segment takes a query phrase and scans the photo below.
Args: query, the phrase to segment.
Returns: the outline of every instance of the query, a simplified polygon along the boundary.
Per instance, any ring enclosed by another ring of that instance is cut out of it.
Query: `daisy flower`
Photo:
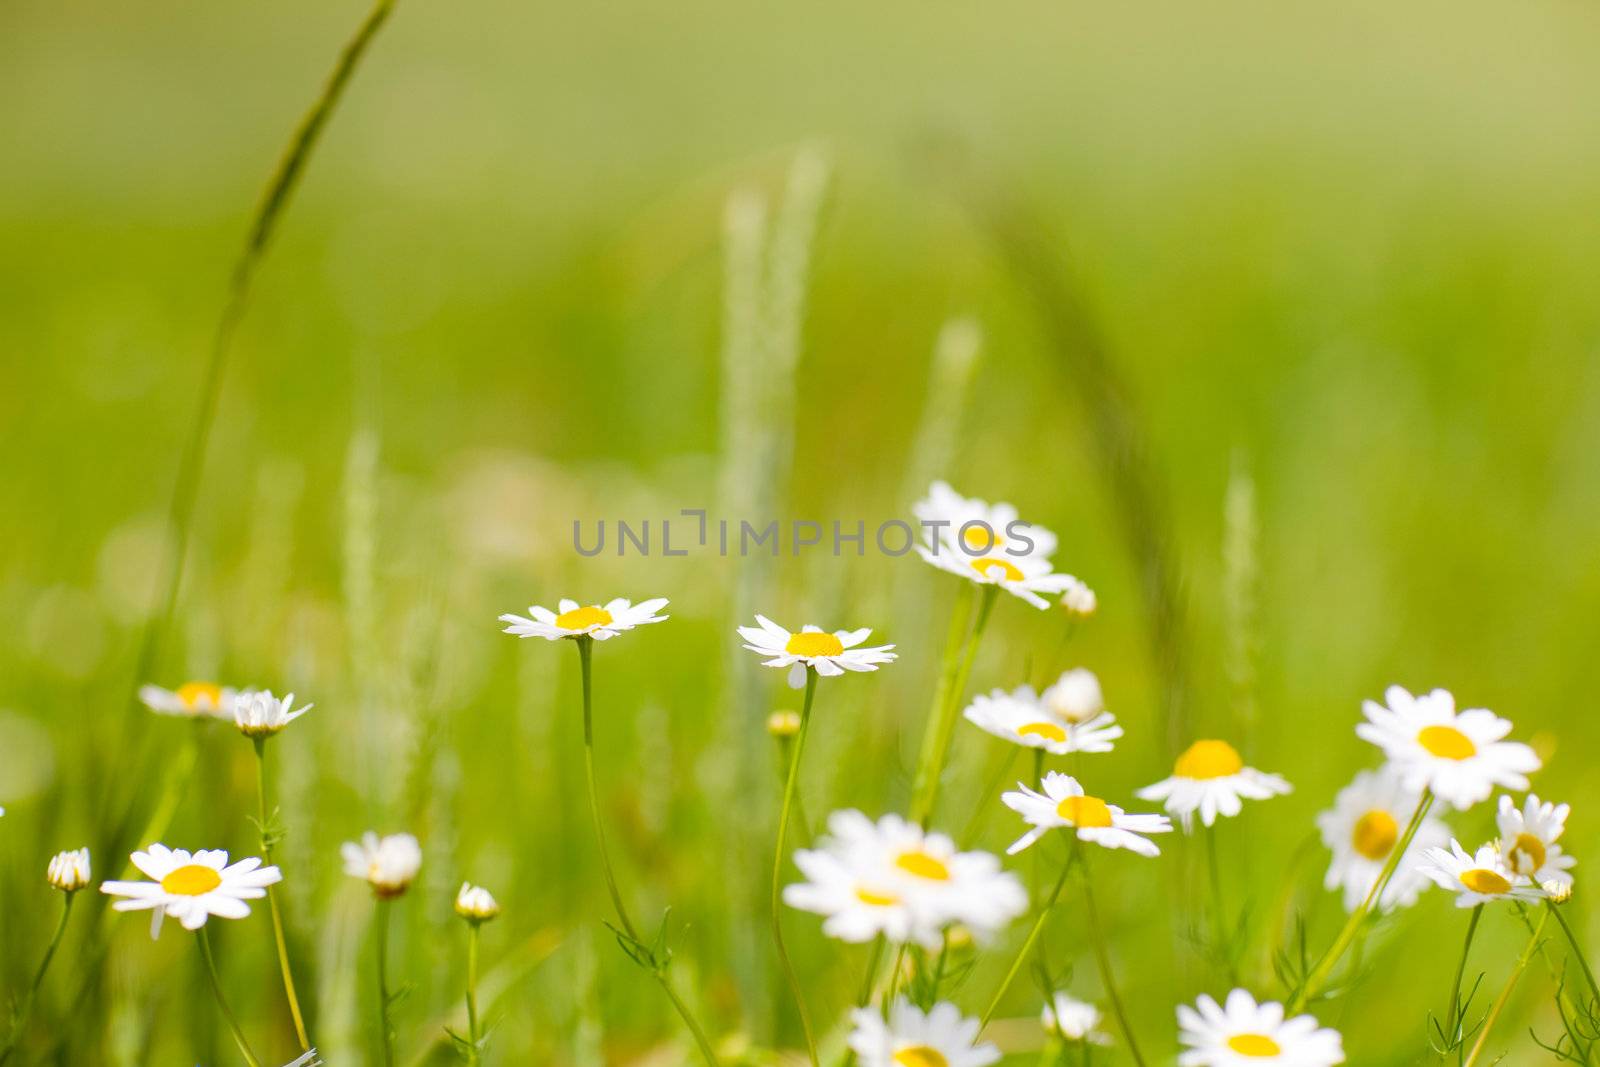
[[[1027,684],[1009,693],[998,688],[987,696],[977,695],[964,711],[964,717],[978,727],[1000,738],[1031,748],[1041,748],[1057,756],[1077,752],[1102,753],[1112,751],[1114,741],[1124,733],[1112,714],[1103,713],[1084,719],[1069,719],[1060,716]]]
[[[1224,740],[1197,740],[1178,758],[1171,777],[1137,791],[1136,796],[1146,800],[1163,800],[1168,813],[1177,816],[1186,831],[1190,828],[1193,814],[1198,811],[1205,827],[1213,825],[1218,815],[1233,817],[1241,811],[1241,799],[1261,800],[1290,792],[1293,787],[1282,777],[1246,767],[1236,749]]]
[[[149,684],[141,686],[138,692],[140,700],[151,710],[160,714],[196,718],[207,717],[229,719],[233,717],[233,703],[237,695],[236,690],[205,681],[189,681],[172,690]]]
[[[1511,723],[1482,708],[1457,712],[1452,694],[1441,688],[1417,697],[1400,686],[1391,686],[1385,693],[1387,707],[1370,700],[1362,704],[1367,721],[1356,726],[1358,736],[1380,747],[1411,789],[1428,789],[1461,811],[1487,798],[1496,786],[1519,791],[1528,789],[1527,774],[1539,769],[1541,762],[1528,745],[1501,740],[1513,729]]]
[[[828,820],[828,832],[815,849],[796,851],[795,864],[808,881],[787,886],[782,897],[791,907],[825,916],[823,928],[825,934],[852,943],[866,942],[881,933],[894,942],[912,941],[932,949],[940,946],[944,928],[954,923],[965,925],[979,938],[988,938],[1027,909],[1027,894],[1016,877],[1002,870],[996,857],[984,852],[958,852],[952,840],[944,834],[928,833],[894,814],[874,822],[857,810],[835,812]]]
[[[1020,791],[1003,793],[1002,801],[1033,827],[1007,849],[1007,854],[1015,854],[1028,847],[1052,829],[1072,829],[1078,840],[1094,843],[1110,849],[1124,848],[1148,857],[1159,855],[1159,847],[1141,835],[1170,832],[1173,827],[1166,816],[1141,814],[1131,815],[1097,797],[1087,795],[1076,779],[1058,772],[1049,772],[1043,779],[1040,793],[1018,782]]]
[[[1063,673],[1040,697],[1041,703],[1055,715],[1071,723],[1083,723],[1095,718],[1105,711],[1103,694],[1097,676],[1087,668],[1074,668]]]
[[[81,848],[76,850],[64,851],[57,854],[50,860],[47,869],[47,881],[52,887],[67,893],[73,893],[87,886],[92,881],[89,848]]]
[[[472,923],[481,923],[496,918],[500,912],[499,904],[487,889],[464,882],[458,892],[454,906],[457,914]]]
[[[992,504],[977,498],[964,498],[942,480],[931,484],[928,496],[913,505],[913,513],[923,524],[924,538],[934,552],[944,551],[971,557],[1002,552],[1013,557],[1029,555],[1049,558],[1057,547],[1057,537],[1047,529],[1021,522],[1016,507],[1004,502]]]
[[[201,928],[210,916],[239,920],[251,914],[245,901],[265,897],[266,887],[283,880],[277,866],[263,866],[260,858],[251,857],[229,865],[226,850],[201,850],[195,853],[154,843],[147,851],[132,852],[131,862],[153,881],[108,881],[101,884],[101,892],[126,898],[112,904],[117,911],[153,910],[151,936],[158,937],[164,916],[170,915],[190,931]]]
[[[1091,1003],[1080,1001],[1063,992],[1057,992],[1043,1008],[1041,1014],[1041,1024],[1047,1033],[1055,1034],[1068,1042],[1085,1042],[1102,1045],[1109,1045],[1112,1038],[1097,1029],[1102,1017],[1100,1010]]]
[[[1070,615],[1078,617],[1088,617],[1097,611],[1097,597],[1094,591],[1079,579],[1072,578],[1070,583],[1066,585],[1058,604]]]
[[[252,691],[240,692],[232,702],[234,722],[242,734],[253,739],[269,737],[281,731],[290,723],[312,709],[313,705],[308,704],[294,710],[294,694],[290,693],[281,698],[276,698],[270,690]]]
[[[777,668],[789,668],[788,684],[795,689],[804,687],[807,668],[815,669],[820,676],[841,676],[846,671],[864,672],[877,670],[878,665],[894,661],[898,657],[891,651],[895,645],[859,647],[871,634],[871,629],[828,632],[810,624],[793,634],[758,613],[756,620],[759,625],[738,627],[738,632],[745,642],[743,647],[766,657],[762,665]]]
[[[1468,854],[1456,840],[1452,839],[1449,848],[1431,848],[1424,853],[1420,871],[1444,889],[1457,894],[1456,906],[1464,908],[1500,900],[1538,901],[1546,895],[1526,877],[1511,870],[1495,843],[1481,845],[1475,854]]]
[[[603,605],[582,605],[570,599],[560,599],[556,613],[537,605],[529,606],[529,617],[507,614],[501,615],[498,620],[508,624],[503,631],[520,637],[540,637],[550,640],[569,638],[590,637],[596,640],[605,640],[641,625],[665,621],[668,617],[656,613],[669,602],[666,598],[654,598],[633,606],[628,599],[617,598]]]
[[[848,1039],[849,1046],[858,1056],[861,1067],[986,1067],[1002,1058],[999,1049],[991,1043],[976,1043],[982,1025],[977,1019],[964,1017],[956,1006],[948,1002],[938,1002],[926,1014],[903,998],[897,998],[890,1010],[887,1023],[876,1007],[858,1008],[852,1014],[854,1029]]]
[[[1244,989],[1235,989],[1227,996],[1224,1007],[1206,994],[1199,997],[1194,1008],[1181,1004],[1177,1009],[1181,1043],[1188,1047],[1178,1056],[1179,1067],[1256,1067],[1272,1064],[1281,1067],[1332,1067],[1345,1061],[1341,1037],[1337,1031],[1320,1027],[1316,1019],[1308,1014],[1286,1019],[1282,1004],[1274,1002],[1259,1003]]]
[[[1077,580],[1070,575],[1054,572],[1049,559],[1039,555],[1010,556],[1003,553],[973,557],[948,547],[943,548],[918,545],[917,550],[924,560],[941,569],[978,584],[998,586],[1042,610],[1051,606],[1047,597],[1060,594]]]
[[[1577,862],[1557,842],[1564,832],[1571,806],[1541,803],[1537,796],[1530,793],[1520,811],[1510,796],[1500,796],[1497,818],[1500,841],[1499,846],[1509,868],[1519,875],[1525,875],[1542,886],[1552,883],[1570,885],[1573,879],[1569,871]]]
[[[1420,799],[1420,794],[1406,787],[1400,776],[1387,767],[1379,771],[1362,771],[1338,793],[1332,808],[1319,814],[1316,821],[1324,843],[1333,854],[1324,882],[1328,890],[1343,888],[1345,909],[1353,912],[1367,897],[1403,833]],[[1450,834],[1441,819],[1425,818],[1377,904],[1383,910],[1412,905],[1429,880],[1417,870],[1424,850],[1446,844]]]
[[[284,1065],[284,1067],[322,1067],[324,1062],[320,1057],[317,1051],[314,1047],[295,1059]]]
[[[422,853],[416,837],[405,833],[389,835],[379,838],[375,832],[367,831],[359,843],[347,842],[340,847],[346,875],[365,879],[379,898],[395,897],[404,893],[420,869]]]

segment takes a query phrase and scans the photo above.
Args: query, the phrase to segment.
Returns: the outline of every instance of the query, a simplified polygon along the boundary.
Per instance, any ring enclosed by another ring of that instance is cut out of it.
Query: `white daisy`
[[[1084,617],[1094,614],[1097,609],[1097,598],[1095,592],[1081,580],[1073,578],[1070,584],[1066,585],[1058,604],[1070,615]]]
[[[1208,995],[1199,996],[1194,1008],[1181,1004],[1177,1009],[1181,1043],[1187,1047],[1178,1057],[1179,1067],[1329,1067],[1345,1062],[1341,1037],[1337,1031],[1320,1027],[1316,1019],[1308,1014],[1286,1019],[1283,1006],[1275,1002],[1258,1003],[1246,990],[1236,988],[1227,996],[1224,1008]]]
[[[1009,693],[998,688],[987,696],[977,695],[964,712],[964,717],[978,727],[1000,738],[1031,748],[1041,748],[1053,754],[1060,755],[1076,752],[1101,753],[1112,751],[1114,741],[1123,735],[1123,730],[1109,712],[1078,720],[1060,717],[1028,684]]]
[[[359,843],[347,842],[340,847],[346,875],[365,879],[379,898],[390,898],[403,894],[419,871],[422,860],[420,845],[414,835],[403,833],[380,837],[368,830]]]
[[[1391,686],[1385,693],[1387,707],[1370,700],[1363,703],[1363,711],[1369,721],[1356,726],[1357,735],[1381,748],[1411,789],[1427,789],[1461,811],[1487,798],[1496,785],[1519,792],[1528,788],[1527,774],[1539,769],[1541,762],[1528,745],[1501,740],[1513,729],[1511,723],[1482,708],[1456,711],[1453,695],[1441,688],[1417,697],[1400,686]]]
[[[320,1057],[317,1051],[314,1047],[295,1059],[284,1065],[284,1067],[322,1067],[324,1062]]]
[[[160,714],[196,718],[210,717],[233,720],[233,703],[237,695],[236,690],[207,681],[189,681],[172,690],[149,684],[139,687],[139,699],[150,709]]]
[[[1569,871],[1577,862],[1574,857],[1565,853],[1558,840],[1564,832],[1571,806],[1541,803],[1536,794],[1525,797],[1524,807],[1519,810],[1510,796],[1501,795],[1496,823],[1500,834],[1499,847],[1508,865],[1515,873],[1527,876],[1542,886],[1552,883],[1571,885],[1573,879]]]
[[[1456,840],[1452,839],[1449,848],[1432,848],[1425,852],[1419,870],[1442,888],[1457,894],[1456,906],[1464,908],[1500,900],[1534,901],[1543,899],[1545,894],[1526,877],[1512,871],[1494,842],[1480,846],[1475,854],[1468,854]]]
[[[1104,697],[1097,676],[1087,668],[1074,668],[1063,673],[1040,697],[1040,702],[1055,715],[1071,723],[1083,723],[1095,718],[1105,711]]]
[[[47,881],[52,887],[67,893],[73,893],[87,886],[92,881],[89,849],[85,848],[60,852],[50,859],[47,869]]]
[[[932,483],[927,497],[913,505],[913,514],[922,524],[923,537],[929,548],[937,552],[947,549],[967,557],[1003,552],[1012,557],[1035,556],[1049,558],[1058,546],[1056,536],[1047,529],[1021,522],[1016,507],[1004,502],[992,504],[977,498],[964,498],[943,481]]]
[[[503,631],[520,637],[542,637],[548,640],[588,637],[598,640],[605,640],[641,625],[665,621],[668,617],[656,613],[669,602],[666,598],[654,598],[633,606],[628,599],[617,598],[603,605],[582,605],[570,599],[559,600],[557,612],[535,605],[528,607],[530,618],[506,613],[498,619],[508,624]]]
[[[1198,811],[1204,825],[1211,827],[1219,814],[1230,818],[1241,811],[1241,798],[1259,800],[1290,792],[1293,787],[1282,777],[1246,767],[1236,749],[1225,741],[1209,739],[1194,742],[1176,761],[1173,776],[1137,791],[1136,796],[1146,800],[1164,800],[1167,813],[1177,816],[1186,831],[1191,827],[1193,814]]]
[[[108,881],[101,884],[102,893],[129,898],[112,904],[117,911],[153,910],[151,936],[158,937],[164,916],[170,915],[189,930],[200,929],[211,915],[232,919],[245,918],[251,911],[245,901],[266,896],[266,887],[283,880],[277,866],[263,866],[260,858],[251,857],[229,865],[226,850],[201,850],[195,853],[154,843],[147,851],[132,852],[131,862],[153,881],[148,882]]]
[[[269,690],[253,691],[240,692],[233,701],[233,719],[240,732],[253,739],[271,736],[283,730],[288,724],[312,709],[313,705],[308,704],[294,710],[294,694],[290,693],[279,699]]]
[[[1039,555],[1014,556],[998,553],[974,557],[947,546],[928,547],[918,544],[917,550],[924,560],[943,570],[979,584],[996,585],[1042,610],[1051,606],[1046,597],[1060,594],[1077,580],[1070,575],[1054,572],[1049,559]]]
[[[1101,1011],[1091,1003],[1080,1001],[1063,992],[1057,992],[1041,1011],[1041,1024],[1047,1033],[1055,1034],[1067,1042],[1085,1042],[1108,1046],[1112,1041],[1109,1035],[1097,1029],[1102,1019]]]
[[[956,1006],[948,1002],[939,1002],[926,1014],[903,998],[898,998],[891,1007],[887,1023],[876,1007],[858,1008],[852,1014],[854,1028],[848,1040],[862,1067],[986,1067],[1002,1058],[999,1049],[991,1043],[976,1043],[982,1025],[977,1019],[964,1017]]]
[[[828,832],[816,849],[796,851],[795,864],[808,881],[787,886],[782,897],[791,907],[825,916],[823,932],[846,942],[863,943],[882,933],[891,941],[912,941],[933,949],[941,945],[943,929],[958,922],[981,938],[988,938],[1027,909],[1027,894],[1016,877],[1002,870],[997,858],[985,852],[958,852],[952,840],[943,834],[927,833],[896,815],[886,815],[875,823],[857,810],[833,812],[828,821]]]
[[[745,642],[743,647],[766,657],[762,665],[777,668],[789,668],[788,685],[797,689],[804,686],[807,668],[815,669],[820,676],[841,676],[846,671],[864,672],[877,670],[878,665],[894,661],[898,657],[891,651],[895,645],[859,647],[871,634],[871,629],[827,632],[813,625],[804,626],[800,632],[791,633],[758,613],[756,620],[759,626],[738,626],[738,632]]]
[[[1378,771],[1362,771],[1338,793],[1332,808],[1319,814],[1316,819],[1323,841],[1333,856],[1324,881],[1328,890],[1343,888],[1344,907],[1352,912],[1365,900],[1402,835],[1420,799],[1420,793],[1407,788],[1400,776],[1388,768]],[[1430,816],[1423,821],[1377,904],[1382,910],[1411,906],[1429,882],[1417,869],[1425,849],[1441,846],[1449,840],[1449,831],[1442,821]]]
[[[454,906],[457,914],[473,923],[481,923],[496,918],[500,912],[499,904],[487,889],[464,882],[458,892]]]
[[[1058,772],[1049,772],[1043,779],[1041,793],[1019,783],[1020,792],[1008,792],[1002,795],[1003,803],[1020,814],[1033,828],[1009,847],[1007,853],[1016,855],[1052,829],[1072,829],[1078,840],[1094,843],[1110,849],[1124,848],[1148,857],[1159,855],[1159,847],[1141,835],[1170,832],[1172,827],[1167,816],[1148,814],[1131,815],[1097,797],[1087,795],[1076,779]]]

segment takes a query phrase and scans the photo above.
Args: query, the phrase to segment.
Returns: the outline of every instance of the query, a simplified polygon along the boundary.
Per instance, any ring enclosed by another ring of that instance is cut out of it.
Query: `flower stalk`
[[[963,591],[953,612],[941,668],[940,680],[936,690],[914,780],[909,815],[911,821],[925,825],[936,805],[940,782],[953,736],[961,696],[965,691],[981,639],[986,629],[999,589],[996,585],[984,585],[969,633],[967,625],[971,596],[969,583],[963,583]]]
[[[275,947],[287,1002],[297,1039],[303,1052],[309,1052],[312,1047],[303,1018],[289,957],[285,931],[277,896],[270,885],[266,891]],[[266,735],[251,738],[257,759],[257,775],[258,825],[264,864],[274,864],[273,849],[279,837],[269,814],[267,795]]]
[[[1504,1010],[1520,978],[1539,946],[1543,928],[1550,913],[1549,908],[1542,913],[1539,921],[1535,926],[1527,944],[1515,963],[1507,980],[1484,1022],[1464,1067],[1475,1067],[1487,1044],[1488,1037],[1495,1023]]]
[[[0,1049],[0,1065],[8,1062],[24,1034],[37,994],[66,931],[76,891],[65,892],[63,906],[60,918],[31,984],[17,1008],[11,1030],[4,1047]]]
[[[197,931],[197,942],[213,992],[238,1048],[249,1067],[262,1067],[261,1062],[252,1050],[240,1024],[224,995],[207,929],[202,925]]]
[[[781,886],[783,866],[787,851],[787,833],[798,786],[798,775],[809,727],[818,675],[814,668],[807,667],[803,702],[798,730],[793,741],[777,832],[772,872],[770,899],[772,931],[780,965],[795,1001],[811,1063],[815,1067],[820,1063],[816,1042],[803,991],[783,937],[781,918]]]
[[[1128,1047],[1129,1052],[1138,1067],[1146,1067],[1146,1063],[1139,1049],[1136,1038],[1117,988],[1106,942],[1099,918],[1093,891],[1092,878],[1081,843],[1075,841],[1074,846],[1078,861],[1083,869],[1085,911],[1092,946],[1106,995]]]

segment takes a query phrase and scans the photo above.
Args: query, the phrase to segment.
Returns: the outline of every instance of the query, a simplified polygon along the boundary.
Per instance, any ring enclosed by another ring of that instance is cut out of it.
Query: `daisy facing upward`
[[[1033,827],[1007,849],[1007,854],[1017,854],[1054,828],[1070,830],[1077,840],[1090,842],[1109,849],[1126,849],[1147,857],[1159,855],[1159,848],[1144,835],[1171,832],[1172,826],[1167,816],[1148,814],[1131,815],[1097,797],[1087,795],[1075,778],[1052,771],[1043,778],[1041,793],[1019,783],[1019,792],[1006,792],[1001,800]]]
[[[1233,989],[1222,1005],[1206,994],[1199,997],[1194,1007],[1180,1005],[1177,1009],[1180,1042],[1187,1048],[1178,1056],[1179,1067],[1254,1067],[1271,1064],[1280,1067],[1332,1067],[1345,1061],[1340,1033],[1322,1026],[1309,1014],[1286,1019],[1283,1005],[1275,1002],[1258,1002],[1244,989]]]
[[[1462,811],[1489,797],[1495,786],[1518,791],[1528,789],[1527,775],[1538,770],[1542,762],[1528,745],[1504,740],[1513,724],[1482,708],[1457,712],[1453,695],[1442,688],[1416,697],[1398,685],[1385,691],[1386,706],[1369,700],[1362,704],[1367,721],[1356,726],[1357,735],[1380,748],[1409,788],[1420,792],[1425,789]]]
[[[1195,742],[1176,760],[1173,776],[1135,792],[1140,799],[1165,802],[1165,810],[1177,819],[1186,831],[1191,828],[1193,815],[1198,811],[1202,823],[1209,828],[1219,815],[1233,817],[1242,810],[1241,799],[1261,800],[1290,792],[1293,787],[1282,777],[1246,767],[1236,749],[1224,740],[1206,739]]]
[[[1551,884],[1570,886],[1574,880],[1569,870],[1578,862],[1573,856],[1566,854],[1558,840],[1564,832],[1571,806],[1542,803],[1537,795],[1529,794],[1520,810],[1509,796],[1502,795],[1499,799],[1497,826],[1500,835],[1499,847],[1508,867],[1517,874],[1528,877],[1541,886]]]
[[[1041,749],[1057,756],[1076,752],[1103,753],[1113,751],[1113,741],[1123,736],[1123,730],[1111,713],[1102,711],[1091,715],[1069,718],[1061,714],[1049,699],[1050,691],[1043,698],[1028,684],[1009,692],[997,689],[987,695],[976,696],[963,713],[966,720],[993,735],[1022,746]]]
[[[793,634],[759,613],[756,617],[757,626],[737,627],[745,648],[767,658],[762,661],[764,666],[788,669],[787,682],[791,688],[798,689],[805,687],[808,668],[825,677],[838,677],[847,671],[869,672],[896,659],[893,645],[859,647],[872,633],[871,629],[845,630],[827,632],[814,625],[807,625]]]

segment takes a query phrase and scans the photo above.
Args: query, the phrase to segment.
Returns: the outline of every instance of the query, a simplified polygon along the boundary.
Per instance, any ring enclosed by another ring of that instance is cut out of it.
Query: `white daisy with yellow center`
[[[588,637],[598,641],[606,640],[639,626],[664,621],[670,617],[657,614],[669,601],[665,598],[654,598],[635,605],[626,599],[616,598],[603,604],[582,604],[570,599],[560,599],[556,612],[534,604],[528,608],[529,617],[507,614],[500,615],[499,620],[507,624],[503,632],[522,637],[541,637],[549,640],[572,639]]]
[[[862,1067],[986,1067],[1001,1059],[1001,1052],[993,1043],[977,1042],[982,1023],[976,1018],[964,1017],[956,1006],[948,1002],[938,1002],[926,1013],[899,997],[891,1007],[887,1022],[877,1007],[858,1008],[852,1014],[853,1029],[848,1040]]]
[[[1012,557],[1035,556],[1047,559],[1056,551],[1057,538],[1050,530],[1021,522],[1016,507],[1004,502],[992,504],[980,499],[963,497],[942,480],[931,484],[928,496],[913,505],[913,513],[922,525],[921,533],[927,548],[939,554],[949,552],[969,558],[1002,553]]]
[[[1043,610],[1051,606],[1048,598],[1062,593],[1075,579],[1071,575],[1054,572],[1048,559],[1037,555],[1011,556],[1003,552],[971,557],[949,548],[930,548],[918,545],[917,550],[924,560],[941,569],[978,584],[995,585]]]
[[[1091,1003],[1080,1001],[1063,992],[1057,992],[1041,1011],[1041,1025],[1046,1033],[1053,1034],[1068,1042],[1108,1045],[1112,1042],[1110,1036],[1098,1029],[1102,1018],[1100,1010]]]
[[[792,633],[758,613],[756,626],[741,626],[736,629],[745,642],[743,647],[765,657],[763,665],[775,668],[788,668],[788,684],[796,689],[804,687],[807,669],[814,669],[818,675],[828,677],[840,676],[847,671],[860,672],[874,671],[881,665],[895,660],[894,645],[859,647],[872,634],[870,629],[827,632],[813,625],[804,626],[801,631]]]
[[[132,864],[153,881],[106,881],[100,887],[103,893],[126,898],[112,904],[117,911],[153,910],[151,936],[158,937],[164,916],[171,916],[189,930],[200,929],[211,915],[238,920],[251,914],[247,900],[264,898],[267,887],[283,880],[277,866],[262,866],[262,859],[251,857],[230,865],[226,850],[201,850],[193,853],[153,843],[148,850],[131,853]]]
[[[164,715],[194,718],[221,718],[231,721],[233,717],[233,704],[237,696],[236,690],[207,681],[189,681],[171,690],[150,684],[139,687],[139,699],[151,710]]]
[[[1229,817],[1240,814],[1243,799],[1261,800],[1291,792],[1292,786],[1282,777],[1247,767],[1237,750],[1225,740],[1203,739],[1193,743],[1177,760],[1171,777],[1137,791],[1140,799],[1165,802],[1166,812],[1177,817],[1186,831],[1191,828],[1193,815],[1198,812],[1204,826],[1212,826],[1219,815]]]
[[[1322,1026],[1309,1014],[1286,1019],[1282,1003],[1258,1001],[1244,989],[1233,989],[1222,1006],[1207,994],[1199,997],[1194,1007],[1180,1005],[1177,1009],[1180,1042],[1187,1047],[1178,1056],[1178,1067],[1332,1067],[1345,1061],[1340,1033]]]
[[[1114,741],[1123,735],[1123,730],[1110,713],[1103,712],[1084,718],[1065,718],[1029,685],[1024,685],[1010,692],[998,689],[987,695],[977,695],[964,711],[964,717],[974,725],[1002,739],[1031,748],[1040,748],[1057,756],[1077,752],[1102,753],[1113,751]]]
[[[368,830],[358,842],[345,842],[340,849],[346,875],[366,880],[379,898],[393,898],[404,893],[418,873],[422,862],[422,852],[416,837],[407,833],[380,836]]]
[[[454,907],[457,914],[471,923],[478,924],[495,919],[500,913],[500,906],[487,888],[464,882],[460,888],[456,897]]]
[[[308,704],[295,709],[293,692],[279,699],[269,690],[241,692],[233,702],[233,717],[235,724],[242,734],[253,739],[268,737],[282,731],[288,724],[311,710],[314,705]]]
[[[1457,840],[1452,839],[1449,848],[1431,848],[1424,852],[1419,870],[1441,887],[1456,894],[1456,906],[1465,908],[1501,900],[1535,901],[1544,899],[1546,894],[1527,877],[1513,871],[1495,843],[1484,844],[1473,854],[1467,853]]]
[[[1018,879],[1001,869],[998,858],[984,852],[959,852],[948,836],[924,831],[896,815],[887,815],[875,822],[857,810],[833,812],[828,821],[828,832],[815,849],[796,851],[795,864],[808,881],[787,886],[782,897],[791,907],[825,916],[823,932],[852,944],[868,941],[881,933],[890,941],[917,943],[929,948],[940,947],[944,930],[955,923],[966,927],[976,938],[987,940],[1027,909],[1028,897]]]
[[[1039,793],[1019,782],[1019,791],[1003,793],[1002,802],[1019,814],[1033,828],[1010,846],[1006,853],[1017,854],[1053,829],[1069,829],[1077,839],[1112,849],[1126,849],[1148,857],[1159,855],[1159,848],[1143,835],[1171,832],[1173,826],[1166,816],[1151,814],[1126,814],[1123,809],[1086,793],[1077,780],[1060,772],[1049,772],[1043,779]]]
[[[1500,835],[1499,848],[1511,870],[1528,877],[1543,887],[1551,883],[1570,886],[1573,880],[1570,870],[1577,862],[1557,841],[1563,834],[1571,806],[1542,803],[1537,795],[1529,794],[1519,811],[1511,797],[1503,795],[1499,798],[1497,824]]]
[[[1388,767],[1378,771],[1362,771],[1336,797],[1333,808],[1318,814],[1316,821],[1324,843],[1333,856],[1324,881],[1328,890],[1342,889],[1345,909],[1353,912],[1365,900],[1399,842],[1419,802],[1420,794],[1406,787],[1400,776]],[[1418,869],[1424,850],[1446,844],[1450,833],[1442,821],[1430,816],[1423,821],[1377,904],[1382,910],[1411,906],[1430,882]]]
[[[1426,788],[1461,811],[1489,797],[1495,786],[1518,791],[1528,789],[1527,775],[1539,769],[1541,761],[1528,745],[1502,740],[1513,729],[1510,722],[1485,709],[1456,710],[1454,696],[1441,688],[1416,697],[1400,686],[1392,686],[1385,692],[1386,706],[1369,700],[1362,704],[1367,721],[1356,726],[1358,736],[1380,747],[1409,787],[1419,791]]]

